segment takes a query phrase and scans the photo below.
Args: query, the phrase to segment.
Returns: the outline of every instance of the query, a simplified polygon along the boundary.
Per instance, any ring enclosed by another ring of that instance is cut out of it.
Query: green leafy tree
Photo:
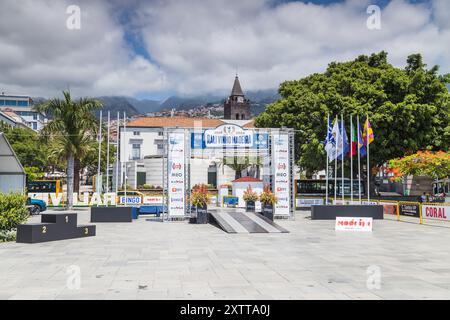
[[[37,167],[24,167],[24,170],[27,176],[28,180],[28,181],[32,181],[41,179],[44,177],[45,173],[41,171],[42,170]]]
[[[386,51],[368,56],[362,55],[351,62],[331,62],[324,73],[313,74],[303,79],[283,82],[278,89],[281,99],[267,107],[266,111],[256,118],[256,125],[260,127],[291,127],[297,130],[295,135],[297,163],[309,175],[325,168],[326,157],[323,142],[326,136],[326,124],[327,114],[333,115],[344,114],[347,132],[350,133],[349,116],[362,115],[361,123],[365,120],[365,114],[369,115],[375,135],[375,140],[370,146],[370,168],[381,165],[391,159],[396,158],[422,150],[447,150],[450,146],[450,103],[449,94],[446,84],[450,83],[450,75],[438,75],[438,66],[427,69],[420,54],[415,54],[408,57],[405,69],[397,68],[388,63]]]
[[[14,128],[5,124],[0,124],[0,131],[4,132],[7,139],[19,159],[19,160],[24,167],[38,167],[44,170],[47,166],[47,151],[48,149],[46,145],[40,142],[38,133],[37,133],[31,129],[18,127]]]
[[[71,97],[70,92],[63,91],[64,99],[55,98],[35,107],[39,111],[52,114],[52,119],[44,127],[41,132],[46,139],[52,139],[56,146],[60,151],[60,156],[65,158],[67,163],[67,208],[71,209],[73,205],[74,179],[74,174],[79,177],[79,172],[74,173],[75,161],[80,161],[90,150],[87,146],[95,139],[96,131],[98,124],[94,114],[95,110],[101,108],[102,104],[98,100],[87,98],[81,98],[75,101]]]

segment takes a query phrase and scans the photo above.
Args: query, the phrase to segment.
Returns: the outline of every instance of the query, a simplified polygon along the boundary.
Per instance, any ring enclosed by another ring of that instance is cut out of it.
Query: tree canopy
[[[424,175],[438,179],[442,179],[450,176],[450,153],[441,151],[437,152],[432,152],[428,151],[422,152],[419,151],[418,153],[401,158],[395,159],[389,161],[389,166],[394,174],[393,180],[397,180],[406,175]]]
[[[296,129],[296,159],[301,168],[307,172],[312,173],[324,169],[326,160],[323,142],[326,136],[326,121],[328,113],[331,119],[338,114],[343,114],[349,134],[349,115],[360,115],[362,124],[368,114],[376,137],[370,148],[371,167],[381,165],[391,159],[414,153],[420,150],[447,150],[450,146],[450,97],[446,84],[450,83],[450,75],[438,75],[439,66],[428,69],[420,54],[410,55],[407,59],[406,68],[400,69],[387,62],[387,53],[383,51],[369,56],[362,55],[349,62],[331,62],[324,73],[316,73],[299,80],[283,82],[279,88],[280,99],[267,107],[266,111],[259,115],[256,120],[256,125],[260,127],[279,127],[284,126]]]

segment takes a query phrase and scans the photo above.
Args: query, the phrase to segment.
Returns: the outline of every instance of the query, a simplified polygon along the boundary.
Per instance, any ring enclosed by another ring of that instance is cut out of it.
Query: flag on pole
[[[359,127],[358,132],[358,145],[360,156],[365,156],[366,154],[366,148],[365,143],[363,137],[363,135]]]
[[[328,118],[327,131],[327,136],[325,142],[325,151],[326,149],[328,159],[332,161],[333,160],[336,158],[336,143],[335,139],[333,135],[333,128],[331,124],[331,122]]]
[[[338,130],[339,132],[338,147],[337,155],[338,159],[342,159],[349,151],[350,147],[345,127],[342,122],[340,122]]]
[[[333,126],[331,134],[332,134],[332,141],[334,141],[334,148],[330,150],[329,159],[332,161],[338,158],[342,151],[340,140],[341,140],[340,135],[340,130],[338,121],[336,119]]]
[[[351,157],[356,156],[357,154],[358,143],[356,129],[352,121],[351,123],[351,147],[349,151],[350,158]]]
[[[369,121],[369,119],[366,119],[366,121],[364,125],[363,134],[362,138],[365,146],[366,146],[374,141],[374,135],[373,130]],[[368,140],[367,138],[368,135]]]

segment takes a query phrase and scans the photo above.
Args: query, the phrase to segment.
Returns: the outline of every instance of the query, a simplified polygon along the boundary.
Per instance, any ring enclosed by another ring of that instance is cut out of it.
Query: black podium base
[[[132,222],[132,215],[133,207],[91,207],[91,222]]]
[[[376,219],[383,219],[383,206],[379,205],[311,205],[311,220],[334,220],[338,217],[366,217]]]
[[[77,226],[77,213],[57,213],[49,214],[41,214],[41,223],[24,224],[18,225],[16,242],[21,243],[36,243],[69,239],[86,237],[91,236],[95,236],[96,232],[95,225],[81,225]]]

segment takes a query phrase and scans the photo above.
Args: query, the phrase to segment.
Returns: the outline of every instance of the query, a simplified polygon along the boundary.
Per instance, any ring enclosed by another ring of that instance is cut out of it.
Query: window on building
[[[139,144],[132,144],[132,158],[133,160],[137,160],[141,158],[141,145]]]
[[[234,119],[239,120],[239,114],[237,112],[236,117],[236,118]]]
[[[4,106],[5,104],[5,100],[0,100],[0,106]]]
[[[241,114],[241,120],[245,120],[245,115],[243,114]]]
[[[5,105],[8,106],[17,106],[17,101],[15,100],[5,100]]]
[[[35,112],[33,115],[33,120],[37,120],[38,118],[38,116]]]
[[[157,144],[157,149],[160,150],[164,149],[164,145],[162,144]]]
[[[20,106],[26,106],[24,107],[28,106],[28,101],[17,101],[17,105]]]
[[[35,122],[32,123],[32,128],[35,130],[37,130],[37,123]]]
[[[158,136],[163,136],[164,132],[163,131],[159,131],[158,134]]]
[[[136,136],[140,136],[140,132],[138,131],[133,131],[133,135]]]

